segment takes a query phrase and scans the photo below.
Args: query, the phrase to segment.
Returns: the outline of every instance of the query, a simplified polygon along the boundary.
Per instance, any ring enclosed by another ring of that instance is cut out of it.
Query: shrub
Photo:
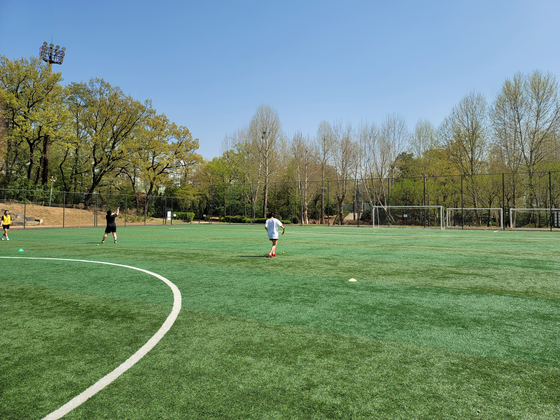
[[[192,222],[194,219],[195,213],[193,212],[176,212],[176,218],[184,221],[188,223]]]

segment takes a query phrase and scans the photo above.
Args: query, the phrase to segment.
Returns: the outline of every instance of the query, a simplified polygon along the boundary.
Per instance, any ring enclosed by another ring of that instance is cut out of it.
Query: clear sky
[[[411,130],[419,119],[428,119],[437,127],[463,97],[474,91],[484,94],[490,104],[506,79],[518,72],[529,73],[537,69],[560,76],[560,0],[382,1],[293,1],[111,0],[0,0],[0,54],[12,60],[36,56],[44,40],[68,48],[63,65],[54,67],[63,73],[64,83],[87,81],[94,77],[103,79],[139,100],[151,99],[155,109],[176,123],[187,127],[200,142],[199,153],[208,159],[221,155],[223,137],[247,125],[261,103],[277,110],[284,132],[290,137],[297,132],[313,137],[321,120],[359,124],[364,121],[379,123],[391,113],[405,118]]]

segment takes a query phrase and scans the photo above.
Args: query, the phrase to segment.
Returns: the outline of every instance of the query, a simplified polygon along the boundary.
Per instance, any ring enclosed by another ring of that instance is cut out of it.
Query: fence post
[[[424,174],[423,179],[423,206],[426,206],[426,177]],[[427,228],[427,224],[426,209],[423,209],[424,221],[424,228]]]
[[[549,201],[550,199],[549,206],[550,210],[549,211],[549,222],[550,230],[552,233],[553,228],[552,217],[552,210],[553,206],[552,199],[553,201],[552,188],[551,175],[551,171],[548,172],[549,178]]]
[[[243,201],[244,207],[244,217],[247,218],[247,212],[246,205],[247,203],[244,196],[245,196],[246,190],[245,182],[243,182],[243,187],[241,196]],[[252,221],[251,219],[251,223],[252,225]]]
[[[358,179],[356,179],[356,200],[355,207],[357,206],[357,210],[356,212],[356,208],[354,209],[357,214],[357,226],[359,229],[360,225],[360,208],[361,210],[360,195],[358,181]]]
[[[505,194],[505,177],[503,172],[502,174],[502,215],[503,219],[505,219],[506,215]],[[503,230],[505,230],[506,225],[505,220],[501,220]]]
[[[99,194],[97,194],[96,197],[96,202],[94,216],[94,226],[97,227],[97,225],[98,219],[97,221],[98,215],[98,210],[99,202],[98,204]]]
[[[296,207],[297,199],[297,190],[295,193],[295,199],[293,201],[293,205],[289,207],[293,208],[292,209],[292,224],[294,220],[294,215]]]
[[[391,179],[391,178],[387,177],[388,182],[387,195],[387,218],[388,227],[390,227],[390,214],[391,216],[390,209],[390,203],[391,205],[390,198]]]
[[[321,193],[321,203],[320,220],[321,218],[320,224],[323,225],[324,223],[324,188],[325,190],[324,183],[324,175],[322,176]]]
[[[27,191],[25,188],[24,193],[24,223],[23,228],[26,229],[26,205],[27,199],[26,197]]]
[[[327,181],[327,213],[328,227],[330,227],[330,181]]]
[[[463,175],[461,175],[461,228],[464,229],[464,201],[463,192]]]

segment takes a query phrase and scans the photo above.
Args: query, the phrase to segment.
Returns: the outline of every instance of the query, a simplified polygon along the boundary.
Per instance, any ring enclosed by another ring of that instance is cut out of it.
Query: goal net
[[[443,206],[372,206],[372,221],[373,227],[378,227],[383,225],[392,226],[390,225],[416,227],[438,227],[444,230],[444,219]]]
[[[449,227],[465,226],[470,227],[497,227],[504,228],[503,208],[446,208],[446,226]]]
[[[558,208],[547,209],[543,208],[510,208],[509,211],[510,226],[512,229],[519,228],[544,228],[552,226],[555,227],[560,227],[560,209]]]

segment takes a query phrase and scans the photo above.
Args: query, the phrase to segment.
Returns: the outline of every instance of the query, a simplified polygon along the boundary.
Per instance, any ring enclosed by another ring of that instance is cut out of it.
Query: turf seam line
[[[173,292],[174,300],[172,311],[155,335],[150,338],[141,348],[118,367],[64,405],[46,416],[43,420],[55,420],[59,419],[83,403],[110,384],[134,365],[152,349],[163,337],[169,330],[176,320],[181,309],[181,293],[176,285],[161,275],[136,267],[120,264],[98,261],[72,259],[56,258],[22,257],[10,257],[0,256],[0,258],[19,259],[45,260],[66,261],[92,263],[116,266],[136,270],[151,275],[159,279],[168,285]]]

